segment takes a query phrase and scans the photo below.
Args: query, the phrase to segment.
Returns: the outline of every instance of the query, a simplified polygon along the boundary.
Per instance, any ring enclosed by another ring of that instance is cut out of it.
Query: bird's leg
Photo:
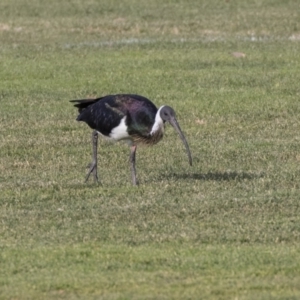
[[[97,151],[98,137],[98,133],[95,129],[92,133],[92,137],[93,153],[92,161],[89,167],[89,170],[85,180],[86,183],[89,178],[90,174],[93,173],[94,181],[96,182],[100,182],[98,181],[97,168]]]
[[[135,160],[136,154],[136,150],[137,146],[136,145],[132,145],[130,149],[130,165],[131,169],[132,181],[133,185],[138,185],[138,182],[136,176]]]

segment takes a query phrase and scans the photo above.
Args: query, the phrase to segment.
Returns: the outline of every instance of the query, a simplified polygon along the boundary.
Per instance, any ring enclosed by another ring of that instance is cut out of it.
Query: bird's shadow
[[[235,171],[228,171],[224,172],[219,172],[197,173],[190,173],[180,174],[176,173],[160,175],[162,177],[170,179],[191,180],[212,181],[235,181],[252,180],[264,177],[266,175],[263,173],[246,172],[242,171],[241,172]]]

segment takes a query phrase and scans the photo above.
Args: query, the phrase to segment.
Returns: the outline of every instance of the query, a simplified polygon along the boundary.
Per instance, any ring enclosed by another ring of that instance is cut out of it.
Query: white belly
[[[109,135],[110,138],[117,141],[126,139],[130,139],[130,137],[127,131],[127,127],[125,123],[126,117],[123,117],[119,125],[113,129]]]

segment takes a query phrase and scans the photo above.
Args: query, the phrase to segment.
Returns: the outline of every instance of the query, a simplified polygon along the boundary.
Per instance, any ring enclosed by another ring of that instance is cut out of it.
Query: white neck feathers
[[[164,123],[160,115],[160,113],[161,109],[165,106],[161,106],[158,110],[155,117],[155,121],[153,125],[151,130],[150,135],[152,135],[156,132],[158,131],[162,131],[163,133],[164,129]]]

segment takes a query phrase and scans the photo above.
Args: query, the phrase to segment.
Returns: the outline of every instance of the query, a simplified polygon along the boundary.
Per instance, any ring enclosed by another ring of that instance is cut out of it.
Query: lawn
[[[128,0],[78,1],[2,0],[0,4],[0,293],[0,299],[300,299],[300,293],[300,63],[300,5],[299,1],[177,0],[164,1]],[[86,124],[76,122],[77,111],[68,100],[93,97],[118,93],[136,93],[148,97],[158,106],[166,104],[174,108],[192,152],[193,166],[189,166],[184,148],[176,132],[168,125],[163,141],[152,147],[137,147],[137,173],[140,184],[137,188],[131,185],[128,145],[121,143],[111,144],[101,138],[99,144],[98,170],[101,184],[83,183],[92,154],[91,131]]]

